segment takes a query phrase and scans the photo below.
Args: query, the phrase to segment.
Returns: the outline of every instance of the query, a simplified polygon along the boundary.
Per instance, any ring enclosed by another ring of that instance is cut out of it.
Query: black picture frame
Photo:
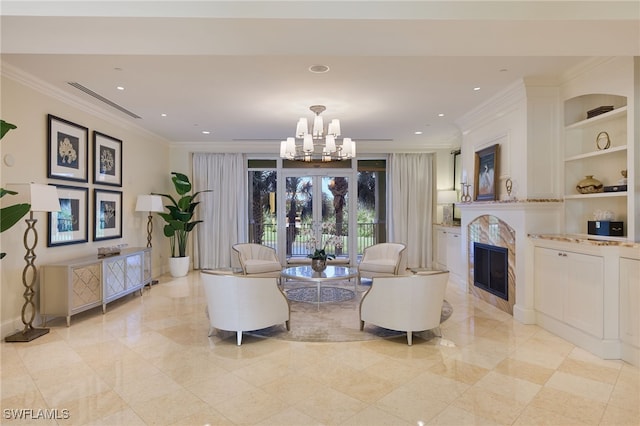
[[[496,182],[499,178],[499,163],[498,159],[499,151],[499,143],[475,152],[475,173],[474,190],[475,200],[480,201],[494,201],[497,199]]]
[[[83,182],[88,182],[88,139],[89,135],[88,128],[53,115],[47,114],[48,128],[47,154],[48,152],[47,178]]]
[[[122,191],[117,191],[94,188],[94,207],[93,240],[97,241],[113,239],[117,239],[122,237]]]
[[[57,188],[61,211],[48,213],[48,230],[47,247],[52,247],[83,243],[88,242],[88,188],[62,185],[51,185]]]
[[[456,150],[452,151],[453,159],[453,178],[454,184],[453,189],[457,192],[458,196],[458,200],[460,200],[460,195],[462,192],[462,168],[461,149]],[[453,211],[453,220],[454,224],[461,224],[461,209],[454,204]]]
[[[94,174],[93,183],[98,184],[122,187],[122,141],[113,137],[97,131],[93,131],[93,156]]]

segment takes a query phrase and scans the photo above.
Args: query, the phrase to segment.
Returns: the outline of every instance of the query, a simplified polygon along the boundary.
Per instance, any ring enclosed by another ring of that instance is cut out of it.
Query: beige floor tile
[[[326,424],[338,424],[347,420],[366,407],[366,404],[354,398],[329,388],[328,391],[313,395],[299,402],[293,404],[293,407],[320,422]]]
[[[130,404],[135,412],[146,424],[169,425],[202,411],[208,408],[203,401],[184,389],[180,390],[165,394],[159,397],[143,402]]]
[[[494,426],[499,424],[492,420],[487,419],[474,413],[472,413],[451,405],[444,410],[427,424],[429,425],[452,426],[471,425]]]
[[[402,419],[409,424],[414,424],[427,423],[445,409],[449,404],[439,399],[426,397],[424,392],[417,392],[415,387],[404,386],[396,389],[372,405],[377,408]]]
[[[474,386],[467,391],[460,397],[454,401],[453,406],[477,415],[500,424],[510,424],[514,422],[522,412],[527,405],[517,401],[512,397],[508,397],[483,389],[478,388]]]
[[[640,417],[638,409],[638,405],[627,407],[631,409],[626,409],[610,405],[606,409],[601,421],[599,425],[606,426],[636,426],[640,425]]]
[[[370,425],[382,425],[395,426],[406,423],[406,421],[396,416],[373,406],[369,406],[340,424],[349,426]]]
[[[441,362],[433,365],[428,368],[429,372],[445,377],[470,385],[472,385],[486,375],[490,370],[462,361],[455,359],[446,359]]]
[[[608,402],[613,390],[613,385],[558,371],[549,379],[545,386],[570,393],[585,398],[604,403]]]
[[[615,384],[618,378],[619,372],[619,368],[613,368],[590,362],[567,357],[559,367],[557,370],[564,373],[570,374],[599,382],[610,384]]]
[[[289,405],[279,399],[275,396],[261,389],[253,389],[251,390],[234,396],[215,406],[216,410],[233,422],[237,424],[247,424],[260,422],[286,409]]]
[[[574,394],[558,390],[552,388],[544,387],[534,398],[529,405],[529,407],[555,413],[555,414],[575,419],[585,424],[597,424],[603,413],[607,404],[578,396]]]
[[[524,380],[541,385],[545,384],[554,373],[554,369],[547,368],[516,359],[511,358],[507,358],[497,365],[494,371],[498,372],[502,374]]]
[[[320,426],[324,424],[313,418],[294,408],[290,407],[255,424],[262,426],[282,426],[286,425],[307,426]]]
[[[640,369],[618,360],[604,360],[536,326],[520,324],[507,314],[450,285],[446,295],[455,312],[442,326],[444,338],[418,339],[409,347],[404,336],[395,339],[336,343],[308,343],[259,338],[245,333],[242,346],[237,347],[234,333],[226,332],[208,337],[208,323],[204,315],[205,299],[197,272],[178,280],[162,276],[160,285],[110,304],[103,316],[99,308],[75,315],[69,328],[62,317],[51,322],[51,333],[24,345],[0,343],[0,409],[68,409],[72,417],[68,420],[38,420],[36,424],[123,425],[164,424],[173,426],[245,424],[279,425],[390,424],[490,425],[495,424],[539,425],[640,425]],[[33,419],[1,419],[2,424],[35,424]]]
[[[517,426],[583,426],[589,424],[575,418],[569,417],[557,412],[544,409],[540,407],[536,407],[528,406],[512,425]],[[598,423],[589,423],[593,425]]]

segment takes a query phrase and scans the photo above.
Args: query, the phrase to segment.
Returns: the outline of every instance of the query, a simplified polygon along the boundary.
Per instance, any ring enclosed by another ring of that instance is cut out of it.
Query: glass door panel
[[[327,252],[334,254],[339,257],[344,256],[349,257],[348,245],[349,227],[349,179],[346,177],[332,177],[324,176],[322,179],[322,198],[321,221],[320,240],[327,244]]]
[[[309,176],[291,176],[286,178],[285,183],[286,195],[285,208],[286,244],[286,253],[287,257],[305,257],[308,253],[306,246],[305,236],[313,223],[314,205],[313,200],[314,178]]]

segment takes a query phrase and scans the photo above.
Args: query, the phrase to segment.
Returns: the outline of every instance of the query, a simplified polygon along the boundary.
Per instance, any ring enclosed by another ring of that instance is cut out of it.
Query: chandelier
[[[309,108],[315,115],[311,131],[309,131],[308,122],[306,118],[300,118],[297,124],[295,137],[288,137],[286,141],[281,141],[280,152],[280,157],[285,159],[301,161],[321,161],[326,162],[339,160],[343,160],[355,157],[356,148],[355,143],[351,138],[342,138],[342,144],[338,145],[337,140],[341,133],[340,128],[340,123],[338,119],[332,119],[325,131],[323,118],[320,114],[326,110],[325,105],[313,105]]]

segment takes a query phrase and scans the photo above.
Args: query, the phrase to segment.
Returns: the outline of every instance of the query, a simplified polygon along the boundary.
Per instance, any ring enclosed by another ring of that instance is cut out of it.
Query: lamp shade
[[[152,212],[160,212],[164,211],[164,207],[162,201],[162,197],[158,195],[139,195],[138,194],[135,211]]]
[[[437,200],[438,204],[453,204],[457,202],[457,192],[454,190],[440,190],[437,194]]]
[[[27,203],[31,205],[30,211],[39,212],[52,212],[61,210],[59,202],[57,186],[33,183],[28,183],[26,184],[11,184],[7,185],[10,190],[17,192],[15,196],[9,197],[12,204]]]

